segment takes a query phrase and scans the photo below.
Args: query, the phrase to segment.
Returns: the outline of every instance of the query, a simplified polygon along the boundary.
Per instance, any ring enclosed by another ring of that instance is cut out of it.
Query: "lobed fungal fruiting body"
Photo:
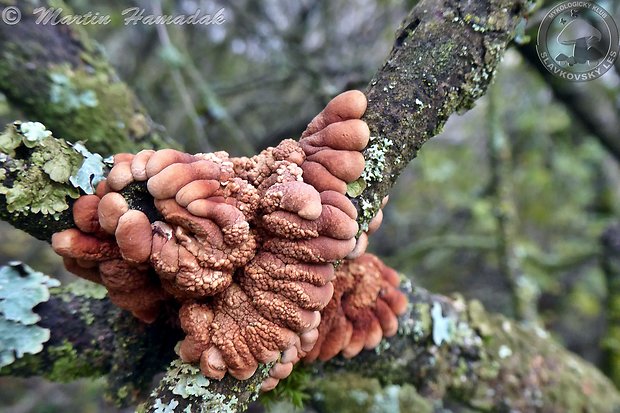
[[[271,371],[272,381],[285,377],[300,356],[313,350],[318,339],[323,344],[320,312],[332,307],[335,286],[339,309],[344,297],[367,297],[362,292],[349,294],[349,284],[334,279],[333,263],[350,255],[359,256],[365,251],[365,243],[355,243],[358,230],[356,209],[345,195],[347,183],[358,179],[364,167],[361,151],[369,141],[369,129],[360,118],[366,108],[366,98],[359,92],[346,92],[333,100],[309,125],[300,142],[287,140],[251,158],[230,158],[226,152],[193,155],[173,150],[150,151],[116,155],[107,180],[99,185],[95,195],[81,196],[72,208],[76,227],[53,235],[52,246],[63,257],[67,268],[78,275],[106,286],[112,301],[147,323],[154,321],[163,302],[172,301],[180,302],[179,320],[186,335],[180,347],[180,356],[186,362],[199,363],[205,376],[219,380],[227,372],[239,379],[251,377],[259,363],[278,362]],[[123,194],[129,185],[142,186],[152,198],[156,214],[148,214],[129,205]],[[356,304],[351,304],[351,326],[372,325],[365,311],[352,311]],[[386,315],[378,322],[393,329],[394,320]]]
[[[407,305],[407,298],[398,288],[400,280],[396,271],[387,266],[377,257],[371,254],[366,253],[357,258],[344,260],[336,271],[334,281],[334,295],[328,304],[321,311],[321,322],[318,328],[318,335],[313,345],[302,349],[300,345],[297,354],[288,363],[291,367],[301,359],[305,362],[312,362],[318,359],[326,361],[341,353],[345,358],[352,358],[365,349],[375,348],[384,337],[390,337],[396,334],[398,327],[397,317],[405,312]],[[268,391],[275,387],[281,378],[277,374],[280,369],[288,368],[285,363],[278,363],[274,368],[274,374],[262,384],[263,390]]]

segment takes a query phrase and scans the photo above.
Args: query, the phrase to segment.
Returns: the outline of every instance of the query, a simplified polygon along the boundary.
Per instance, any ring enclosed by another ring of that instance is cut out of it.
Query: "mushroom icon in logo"
[[[602,38],[601,32],[586,20],[579,17],[568,22],[560,32],[557,37],[557,42],[563,45],[569,46],[573,45],[573,56],[568,56],[561,52],[555,60],[559,62],[565,62],[570,65],[596,62],[605,56],[599,49],[599,44]]]

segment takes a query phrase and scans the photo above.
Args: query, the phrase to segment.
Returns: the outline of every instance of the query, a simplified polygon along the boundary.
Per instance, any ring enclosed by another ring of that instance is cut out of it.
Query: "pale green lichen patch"
[[[381,182],[383,179],[383,170],[385,167],[386,154],[394,144],[393,141],[387,138],[379,137],[371,137],[371,145],[364,151],[365,167],[362,173],[362,179],[367,183],[372,181]]]
[[[88,139],[88,147],[92,150],[106,154],[127,151],[134,151],[137,146],[126,137],[130,136],[140,139],[150,132],[148,121],[136,105],[133,94],[124,83],[118,81],[109,67],[100,67],[101,70],[91,71],[80,68],[73,68],[65,64],[49,67],[49,108],[50,113],[46,116],[65,121],[61,125],[61,129],[66,137],[74,142],[80,139]],[[88,131],[86,137],[83,131]]]
[[[434,411],[432,403],[420,396],[414,387],[408,384],[401,386],[395,385],[381,386],[380,380],[362,377],[349,373],[344,373],[337,376],[330,376],[315,383],[317,390],[313,396],[318,405],[324,406],[323,411],[343,413],[430,413]]]
[[[70,208],[66,198],[77,198],[79,194],[78,188],[87,193],[93,193],[93,186],[103,178],[105,167],[100,156],[91,154],[80,143],[73,146],[62,140],[54,138],[44,125],[38,122],[16,122],[9,125],[0,136],[0,156],[4,156],[1,170],[0,193],[6,197],[6,209],[11,213],[26,215],[32,213],[50,214],[57,218],[59,213]]]
[[[63,71],[53,72],[49,75],[52,83],[50,89],[50,99],[53,104],[57,105],[56,109],[69,113],[77,109],[84,107],[88,107],[92,108],[98,105],[97,97],[95,91],[91,89],[84,90],[73,83],[72,79],[75,76],[69,68],[63,68]]]
[[[17,358],[21,358],[25,354],[35,354],[43,350],[43,343],[50,339],[50,331],[35,325],[41,318],[32,311],[36,305],[49,299],[49,288],[58,286],[59,282],[20,263],[11,263],[10,265],[0,268],[0,368],[9,365]]]
[[[363,191],[366,187],[366,182],[361,178],[353,182],[347,184],[347,194],[348,196],[353,198],[357,197],[362,194]]]
[[[87,298],[100,300],[106,297],[107,293],[107,289],[104,286],[79,278],[78,279],[63,286],[60,295],[64,302],[70,302],[74,296],[78,296]]]
[[[79,142],[73,145],[73,149],[79,153],[84,157],[83,163],[74,175],[70,176],[69,181],[76,187],[81,189],[88,194],[94,194],[94,189],[99,182],[105,178],[106,161],[98,154],[94,154],[88,151],[85,146]]]
[[[146,410],[156,412],[167,412],[171,413],[176,412],[178,406],[185,406],[183,409],[194,412],[207,412],[230,413],[237,411],[239,401],[235,395],[227,395],[220,393],[216,393],[209,388],[211,381],[204,377],[198,368],[190,364],[184,363],[179,359],[172,362],[164,378],[162,379],[161,384],[175,396],[179,396],[178,398],[174,397],[167,401],[160,398],[156,399],[154,404]],[[183,410],[178,409],[179,412]]]
[[[36,142],[52,135],[51,131],[46,130],[45,126],[39,122],[25,122],[21,124],[21,132],[24,136],[28,142]]]
[[[361,216],[358,220],[360,227],[360,231],[367,231],[370,222],[376,215],[380,208],[380,201],[374,193],[372,199],[369,199],[362,195],[360,198],[359,204],[361,209]]]
[[[175,412],[175,408],[178,406],[179,402],[175,400],[173,400],[166,404],[162,402],[163,401],[159,398],[155,400],[154,411],[156,413],[173,413]]]
[[[431,316],[433,323],[433,329],[432,333],[433,341],[438,346],[442,344],[443,342],[450,343],[452,338],[452,334],[455,328],[454,321],[448,316],[444,316],[441,305],[437,302],[434,302],[432,308],[431,312]]]

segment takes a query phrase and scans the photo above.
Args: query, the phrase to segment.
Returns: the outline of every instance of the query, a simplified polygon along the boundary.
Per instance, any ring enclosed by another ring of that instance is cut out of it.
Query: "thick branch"
[[[365,153],[367,165],[361,186],[366,188],[358,199],[362,225],[366,224],[375,214],[383,197],[388,194],[396,179],[426,141],[440,132],[448,117],[457,112],[463,112],[471,108],[476,100],[484,94],[508,43],[513,37],[516,26],[526,14],[531,2],[524,0],[491,0],[466,2],[455,0],[421,0],[405,20],[397,33],[393,48],[385,64],[372,80],[367,90],[369,105],[364,117],[371,130],[371,142]]]
[[[6,95],[10,103],[24,112],[30,119],[42,122],[57,135],[71,141],[86,140],[90,150],[106,155],[126,151],[133,151],[142,147],[162,147],[176,145],[165,134],[162,128],[154,123],[129,87],[119,79],[115,71],[105,58],[99,46],[87,36],[82,26],[36,22],[43,14],[32,14],[37,7],[54,10],[63,9],[63,15],[72,13],[66,5],[57,1],[40,0],[31,2],[18,2],[21,13],[21,21],[16,25],[0,24],[0,91]]]
[[[476,411],[509,411],[536,412],[543,405],[545,412],[615,413],[620,406],[620,396],[612,383],[593,367],[562,348],[543,330],[523,327],[503,317],[486,313],[478,301],[471,302],[435,295],[406,283],[404,289],[413,305],[399,321],[400,326],[398,335],[382,343],[378,350],[366,351],[352,360],[337,359],[318,368],[324,373],[345,370],[378,379],[384,383],[413,384],[421,395],[429,398],[458,400]],[[180,335],[171,332],[171,325],[162,320],[151,326],[144,325],[114,307],[105,299],[92,299],[92,290],[85,287],[75,290],[57,290],[51,300],[35,308],[43,318],[39,325],[52,330],[52,337],[42,352],[19,361],[3,372],[21,375],[46,375],[53,378],[61,365],[68,373],[67,379],[84,376],[96,377],[102,374],[112,374],[111,386],[115,391],[127,385],[133,391],[144,391],[154,374],[162,370],[173,357],[171,350]],[[175,363],[169,373],[170,381],[164,380],[148,401],[146,410],[153,411],[156,404],[178,404],[181,410],[190,403],[212,412],[215,405],[223,411],[241,412],[257,395],[257,387],[268,370],[262,367],[250,381],[238,382],[230,377],[220,382],[195,383],[188,391],[179,377],[200,377],[197,369],[181,373],[179,365]],[[58,351],[60,347],[73,349],[72,357],[67,360],[67,351]],[[564,394],[572,397],[557,397]]]

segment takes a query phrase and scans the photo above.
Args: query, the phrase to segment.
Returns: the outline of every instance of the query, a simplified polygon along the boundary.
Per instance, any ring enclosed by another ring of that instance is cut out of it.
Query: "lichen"
[[[90,89],[82,90],[75,85],[72,81],[72,76],[69,75],[71,69],[66,69],[67,73],[63,71],[55,72],[50,73],[51,84],[50,91],[50,98],[52,103],[57,105],[57,109],[68,113],[82,107],[87,107],[94,108],[99,104],[94,90]]]
[[[81,142],[79,142],[73,145],[73,149],[82,155],[84,159],[81,166],[74,174],[69,177],[69,181],[73,184],[73,186],[81,189],[88,194],[93,194],[96,186],[99,182],[105,178],[106,161],[98,154],[89,152]]]
[[[93,299],[100,300],[106,297],[107,291],[104,286],[87,281],[83,279],[77,279],[65,285],[64,285],[59,293],[60,297],[66,302],[70,302],[74,296],[78,296]]]
[[[166,411],[172,413],[179,405],[188,407],[192,405],[197,406],[197,410],[191,409],[189,411],[206,412],[232,413],[237,411],[239,401],[235,395],[227,395],[220,393],[212,392],[209,388],[210,381],[201,374],[200,369],[190,364],[184,363],[179,359],[172,362],[166,374],[160,384],[174,395],[181,397],[180,399],[172,398],[167,403],[159,398],[155,399],[155,404],[148,410],[156,412],[161,412]],[[153,398],[157,393],[153,393]]]
[[[0,193],[6,197],[6,207],[8,212],[20,215],[35,213],[49,214],[58,219],[59,213],[70,208],[66,198],[77,198],[79,194],[78,188],[87,193],[93,193],[93,187],[99,180],[103,179],[105,166],[100,156],[91,154],[78,144],[72,146],[62,140],[53,138],[50,131],[46,130],[44,125],[38,122],[16,122],[9,125],[0,136],[0,151],[10,158],[4,158],[0,184]],[[25,150],[17,153],[20,147]]]
[[[76,69],[64,64],[51,67],[49,73],[49,103],[48,108],[52,115],[60,120],[71,116],[71,123],[64,122],[62,126],[63,133],[70,137],[74,141],[81,139],[88,139],[88,146],[91,150],[109,153],[127,151],[134,151],[137,147],[126,137],[133,136],[140,139],[150,132],[150,128],[143,114],[136,111],[136,106],[133,95],[125,84],[116,80],[109,67],[101,67],[96,71],[88,71],[80,68]],[[83,135],[84,131],[90,131],[88,136]]]
[[[154,413],[173,413],[175,412],[175,408],[178,406],[179,402],[175,400],[171,400],[168,404],[164,404],[161,399],[157,398],[155,401],[154,409]]]
[[[371,144],[364,152],[364,157],[366,162],[364,170],[362,173],[362,178],[368,185],[371,181],[382,182],[383,178],[383,171],[385,167],[386,154],[395,143],[390,139],[382,137],[370,137]]]
[[[443,315],[442,307],[438,302],[434,302],[431,311],[431,315],[433,323],[432,326],[433,329],[432,334],[433,342],[438,346],[442,344],[443,342],[450,343],[452,339],[452,334],[455,328],[455,324],[451,317]]]
[[[69,303],[74,301],[75,297],[83,297],[89,300],[101,300],[107,296],[107,290],[102,286],[82,279],[78,279],[61,287],[52,289],[52,293],[61,298],[64,302]],[[79,300],[80,305],[71,307],[73,315],[77,315],[88,325],[92,325],[95,320],[94,314],[88,304],[90,301],[83,302]]]
[[[7,366],[14,362],[16,358],[20,358],[26,354],[35,354],[43,350],[43,343],[49,340],[50,330],[35,325],[41,318],[32,310],[36,305],[49,299],[49,288],[58,286],[59,282],[21,263],[11,263],[8,266],[0,267],[0,367]]]

